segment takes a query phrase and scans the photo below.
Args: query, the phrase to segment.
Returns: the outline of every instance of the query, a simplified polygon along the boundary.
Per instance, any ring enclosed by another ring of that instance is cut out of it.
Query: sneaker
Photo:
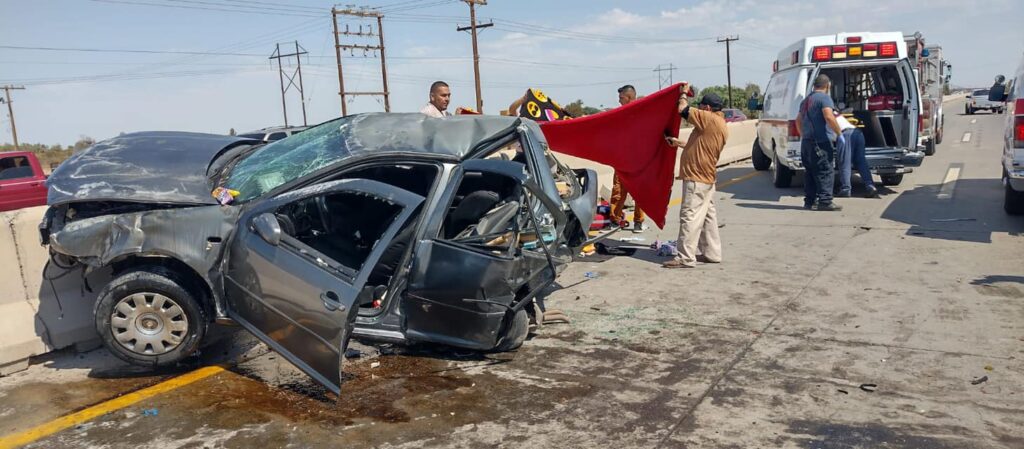
[[[663,267],[669,269],[690,268],[696,268],[696,264],[687,264],[677,259],[673,259],[673,260],[663,263]]]
[[[804,203],[803,208],[807,210],[813,210],[815,205],[815,203]]]
[[[820,203],[814,206],[814,210],[819,211],[842,211],[843,207],[835,203],[828,203],[824,205]]]
[[[880,198],[878,191],[878,190],[874,185],[870,185],[865,188],[867,189],[866,190],[864,196],[866,198]]]
[[[638,234],[643,232],[647,230],[648,228],[645,223],[640,222],[642,223],[634,223],[634,225],[632,231],[633,233]]]
[[[721,263],[721,260],[713,260],[708,258],[702,254],[695,257],[697,262],[713,264],[717,264]]]

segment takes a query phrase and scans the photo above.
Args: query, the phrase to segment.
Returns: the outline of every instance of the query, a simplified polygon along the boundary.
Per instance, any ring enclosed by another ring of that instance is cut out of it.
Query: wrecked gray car
[[[336,119],[271,144],[227,136],[168,132],[126,134],[97,144],[63,163],[49,179],[49,211],[40,226],[43,241],[63,263],[82,263],[91,269],[112,266],[115,278],[101,290],[95,308],[96,327],[109,351],[131,363],[155,367],[175,364],[196,351],[211,323],[238,323],[332,391],[339,392],[343,355],[351,336],[394,343],[429,342],[477,350],[511,350],[523,343],[541,291],[549,286],[586,240],[596,201],[596,174],[589,170],[568,170],[553,157],[537,124],[515,118],[471,116],[440,120],[417,114],[367,114]]]

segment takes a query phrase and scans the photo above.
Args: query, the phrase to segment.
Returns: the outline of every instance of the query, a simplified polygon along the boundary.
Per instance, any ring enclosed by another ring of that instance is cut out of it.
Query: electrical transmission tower
[[[279,70],[279,74],[283,112],[284,116],[284,125],[289,127],[288,120],[286,97],[286,93],[293,87],[297,89],[299,94],[302,108],[303,126],[308,126],[307,119],[301,68],[301,56],[307,54],[307,51],[303,48],[295,40],[294,45],[295,48],[294,53],[282,54],[281,49],[281,45],[277,44],[275,50],[269,59],[276,60]],[[296,64],[294,70],[289,67],[286,69],[282,64],[281,59],[295,56]],[[288,78],[288,83],[286,87],[284,79]],[[298,84],[295,83],[297,77]]]
[[[659,90],[664,88],[665,86],[669,86],[673,84],[673,77],[674,71],[678,69],[672,64],[670,62],[667,67],[663,67],[661,64],[653,71],[658,73],[659,83]],[[667,77],[663,75],[663,72],[668,72]]]
[[[383,14],[366,8],[348,8],[342,9],[332,8],[332,18],[334,30],[339,86],[339,94],[341,98],[343,116],[347,115],[347,96],[383,96],[385,112],[390,112],[390,106],[383,31]],[[364,91],[358,92],[346,91],[344,82],[343,59],[343,54],[348,51],[350,57],[356,57],[356,51],[362,51],[362,57],[379,57],[381,65],[382,91]],[[354,24],[345,23],[343,29],[339,24],[339,15],[345,21],[371,21],[371,24],[358,23],[358,31],[354,28]],[[365,43],[365,39],[378,37],[376,44]],[[342,36],[353,40],[349,42],[342,42]],[[376,33],[372,23],[376,20]]]
[[[727,67],[728,98],[728,107],[732,108],[733,106],[732,90],[731,77],[731,66],[730,43],[739,40],[739,35],[735,36],[729,36],[723,37],[718,39],[717,42],[722,43],[723,41],[726,45]]]
[[[466,27],[457,27],[457,31],[470,31],[472,36],[472,42],[475,82],[477,112],[482,113],[483,109],[479,63],[478,38],[478,30],[481,29],[494,26],[493,22],[485,24],[477,24],[475,10],[476,5],[486,6],[488,0],[463,0],[470,6],[470,26]]]
[[[16,86],[6,85],[1,87],[5,92],[4,98],[0,98],[0,102],[6,102],[8,107],[10,121],[14,147],[14,151],[19,151],[19,143],[18,141],[13,108],[10,91],[13,90],[24,90],[25,86]]]

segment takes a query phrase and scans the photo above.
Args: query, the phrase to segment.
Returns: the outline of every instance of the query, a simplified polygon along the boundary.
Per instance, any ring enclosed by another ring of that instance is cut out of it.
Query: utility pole
[[[2,87],[5,92],[5,98],[8,108],[14,147],[14,151],[19,151],[19,144],[17,136],[15,120],[10,91],[13,90],[24,90],[25,86],[16,86],[6,85]]]
[[[341,98],[343,116],[347,116],[347,96],[383,96],[385,112],[390,112],[389,90],[386,66],[385,49],[383,31],[383,14],[366,8],[357,9],[349,7],[344,9],[332,8],[332,18],[334,33],[339,85],[339,94]],[[376,57],[378,53],[381,64],[382,91],[371,91],[351,92],[345,90],[343,66],[343,52],[348,51],[351,57],[356,57],[356,50],[361,50],[364,58],[370,56]],[[343,32],[339,25],[339,16],[353,20],[375,20],[377,24],[377,32],[374,32],[373,25],[359,24],[358,31],[345,24]],[[342,43],[342,36],[359,39],[377,37],[377,45],[369,44]],[[365,32],[363,26],[367,26]]]
[[[295,49],[294,53],[286,54],[282,54],[280,44],[276,44],[275,50],[269,59],[276,60],[279,70],[279,74],[283,112],[284,116],[284,125],[289,127],[287,114],[286,93],[292,86],[296,87],[299,93],[302,107],[303,121],[303,126],[308,126],[301,69],[301,56],[308,53],[295,40],[294,45]],[[292,57],[293,55],[296,59],[296,68],[290,74],[286,73],[280,60]],[[284,80],[287,77],[289,81],[286,87]],[[296,77],[298,80],[298,86],[294,85]]]
[[[665,87],[673,84],[673,73],[677,68],[673,66],[675,65],[670,63],[667,68],[660,64],[654,71],[658,73],[659,83],[659,90]],[[667,78],[662,75],[662,72],[667,72],[665,71],[669,72]]]
[[[739,40],[739,36],[737,35],[735,36],[728,36],[720,38],[716,41],[720,43],[723,42],[726,44],[727,56],[727,72],[728,94],[729,99],[728,100],[729,108],[733,107],[732,91],[731,76],[731,65],[730,44],[731,42]]]
[[[480,76],[478,42],[476,30],[493,26],[493,22],[485,24],[476,24],[475,5],[485,6],[488,0],[463,0],[469,5],[470,11],[470,27],[457,27],[457,31],[470,31],[472,36],[472,43],[474,67],[477,112],[483,113],[483,107]]]

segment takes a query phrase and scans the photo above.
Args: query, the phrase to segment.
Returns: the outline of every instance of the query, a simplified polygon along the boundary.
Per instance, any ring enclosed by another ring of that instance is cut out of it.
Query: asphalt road
[[[1024,448],[1024,218],[1003,215],[999,164],[1002,115],[961,116],[963,104],[947,104],[946,142],[898,187],[884,190],[882,199],[839,199],[845,210],[838,213],[802,211],[801,188],[774,189],[767,175],[742,164],[721,169],[718,193],[725,262],[684,271],[664,271],[659,257],[644,248],[631,257],[585,259],[568,268],[548,305],[566,311],[572,323],[545,325],[516,353],[482,355],[425,348],[361,347],[364,356],[347,361],[348,382],[339,401],[244,335],[230,335],[204,352],[204,363],[225,362],[224,368],[151,374],[121,365],[104,351],[47,356],[26,371],[0,380],[0,442],[22,441],[39,448],[88,447],[498,447],[875,448]],[[638,246],[675,237],[675,225],[664,231],[647,231]]]

